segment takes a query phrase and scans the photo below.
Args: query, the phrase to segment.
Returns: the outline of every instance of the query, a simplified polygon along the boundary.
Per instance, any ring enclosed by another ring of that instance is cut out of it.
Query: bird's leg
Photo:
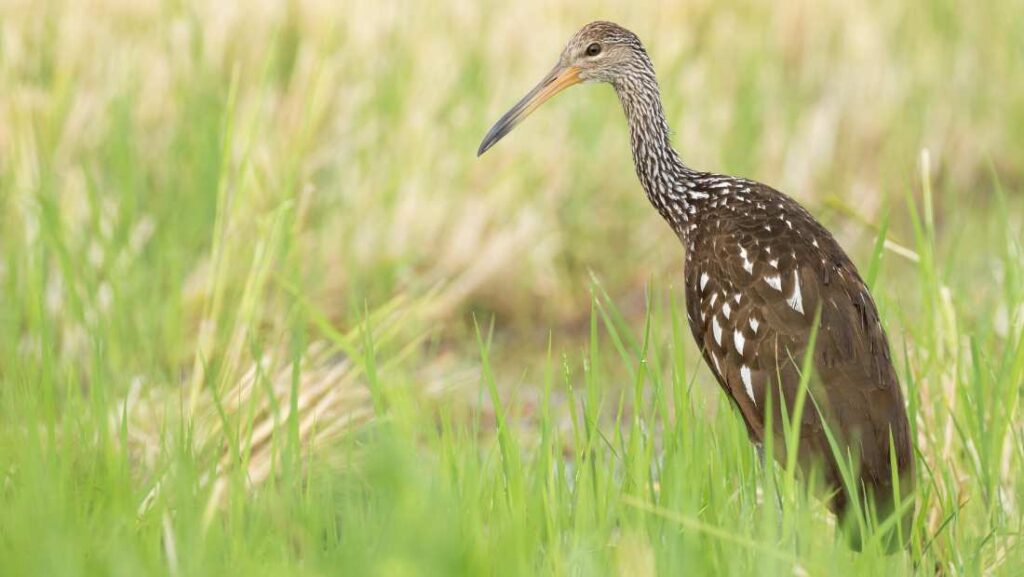
[[[764,445],[759,442],[754,444],[755,450],[762,474],[762,480],[763,486],[767,485],[767,476],[772,474],[774,482],[774,466],[770,470],[768,464],[766,463]],[[774,490],[774,498],[775,515],[778,535],[782,535],[782,501],[777,482],[770,483]]]
[[[764,447],[762,443],[755,443],[755,450],[762,473],[766,479],[769,474],[774,476],[774,468],[770,469],[766,461]],[[771,483],[775,488],[776,503],[778,511],[781,511],[782,504],[780,495],[777,487],[777,483]]]

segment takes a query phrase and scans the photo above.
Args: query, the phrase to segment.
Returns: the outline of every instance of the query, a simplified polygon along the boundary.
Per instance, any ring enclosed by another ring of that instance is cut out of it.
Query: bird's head
[[[571,38],[560,55],[558,62],[548,75],[543,78],[540,83],[499,119],[484,138],[478,150],[478,156],[483,154],[543,103],[566,88],[584,82],[600,82],[616,84],[631,74],[649,69],[650,64],[645,51],[637,36],[625,28],[610,22],[597,21],[586,25]]]

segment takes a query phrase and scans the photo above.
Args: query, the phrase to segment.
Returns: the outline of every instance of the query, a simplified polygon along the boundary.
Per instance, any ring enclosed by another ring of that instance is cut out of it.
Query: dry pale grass
[[[313,458],[322,465],[331,461],[330,447],[383,414],[390,391],[408,377],[392,370],[420,348],[426,334],[410,335],[407,327],[418,325],[412,315],[436,316],[437,306],[427,299],[412,302],[400,297],[370,315],[364,325],[344,334],[329,332],[333,340],[313,342],[301,353],[290,352],[284,343],[258,357],[237,375],[227,372],[222,386],[194,386],[195,379],[189,378],[178,388],[153,387],[135,380],[125,398],[117,404],[110,418],[111,431],[126,431],[125,441],[140,467],[139,476],[150,479],[153,487],[139,507],[140,516],[148,511],[159,496],[164,472],[159,472],[173,446],[186,442],[200,459],[195,463],[202,471],[200,486],[210,492],[206,515],[208,523],[230,489],[232,476],[240,476],[247,490],[256,490],[280,469],[290,441],[306,460]],[[410,396],[425,405],[451,401],[453,393],[479,379],[479,372],[470,366],[459,367],[451,357],[439,356],[415,370]],[[375,358],[382,351],[387,352],[386,359]],[[365,350],[366,343],[373,343],[373,350]]]

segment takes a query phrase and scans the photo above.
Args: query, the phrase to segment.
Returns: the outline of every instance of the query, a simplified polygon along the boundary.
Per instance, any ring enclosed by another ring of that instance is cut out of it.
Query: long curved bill
[[[486,135],[480,145],[477,153],[478,157],[488,150],[542,104],[556,94],[569,87],[581,82],[579,75],[580,69],[574,66],[565,67],[556,66],[540,83],[499,119]]]

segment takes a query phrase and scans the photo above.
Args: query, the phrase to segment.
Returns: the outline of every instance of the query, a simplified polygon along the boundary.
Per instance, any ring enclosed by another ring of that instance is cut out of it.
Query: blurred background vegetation
[[[655,524],[629,505],[629,483],[581,506],[573,482],[558,490],[574,502],[561,518],[541,490],[524,519],[480,496],[506,494],[520,467],[540,475],[608,458],[609,468],[654,463],[683,408],[698,416],[685,465],[710,491],[709,470],[744,485],[756,469],[740,429],[687,340],[674,339],[683,250],[645,198],[633,173],[626,125],[611,87],[581,86],[551,102],[481,160],[474,153],[487,127],[549,69],[568,37],[588,20],[611,19],[639,33],[655,64],[678,151],[691,167],[761,180],[799,199],[831,229],[871,279],[910,398],[927,479],[916,559],[951,571],[1006,572],[1024,558],[1015,548],[1024,434],[1015,407],[1024,370],[1021,233],[1024,156],[1024,1],[846,0],[617,2],[374,1],[0,0],[0,510],[0,556],[9,574],[257,571],[340,568],[384,574],[476,572],[505,553],[509,572],[601,573],[652,565],[748,575],[764,551],[744,545],[749,557],[730,559],[727,549],[699,547],[712,533],[693,530],[671,547],[653,537]],[[600,458],[580,422],[573,390],[592,395],[594,418],[613,437],[624,412],[641,418],[644,443]],[[378,528],[378,501],[390,501],[407,524],[370,545],[334,531],[332,510]],[[666,353],[665,383],[696,383],[693,401],[677,392],[667,413],[641,407],[656,377],[640,367],[657,347]],[[802,562],[783,557],[780,575],[828,565],[831,553],[821,549]],[[719,499],[695,489],[678,503],[698,517]],[[845,556],[851,574],[911,566]],[[417,468],[424,454],[453,466],[451,474]],[[429,535],[434,518],[453,522],[452,536]],[[828,523],[812,510],[794,533]],[[577,521],[578,508],[606,512],[589,524]],[[621,478],[594,470],[594,478],[619,487]],[[461,490],[478,483],[472,507]],[[573,431],[555,442],[548,428]],[[658,489],[639,500],[660,502]]]

